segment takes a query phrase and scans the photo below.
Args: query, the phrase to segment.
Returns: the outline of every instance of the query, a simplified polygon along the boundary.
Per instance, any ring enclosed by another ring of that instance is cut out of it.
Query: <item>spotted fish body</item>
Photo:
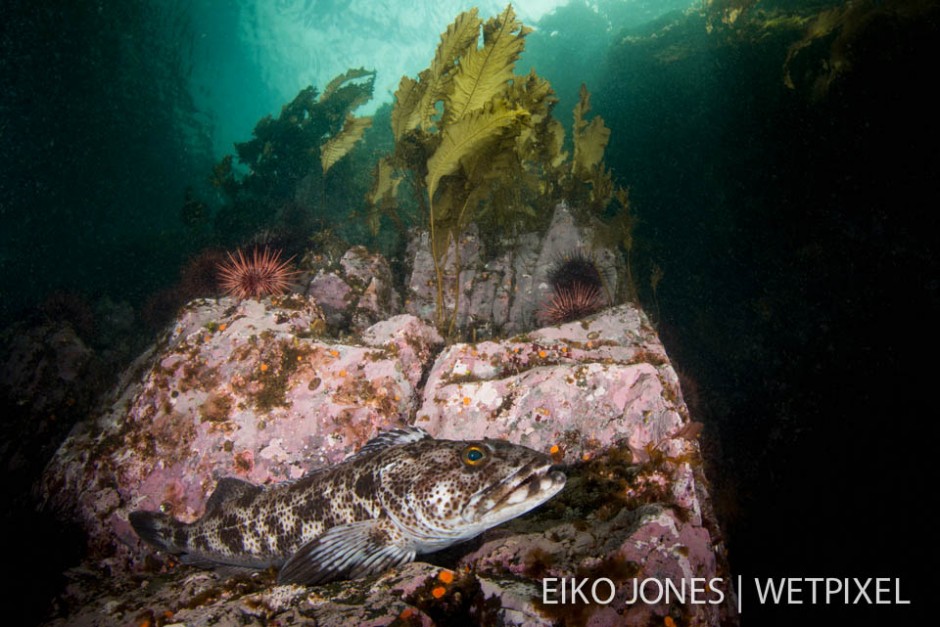
[[[205,516],[191,524],[182,523],[163,513],[135,511],[128,518],[141,539],[192,564],[255,568],[280,567],[279,582],[311,584],[370,575],[412,561],[417,554],[435,551],[477,536],[485,530],[527,512],[553,496],[565,486],[565,474],[551,470],[551,458],[528,448],[499,440],[455,441],[434,439],[419,428],[388,431],[367,443],[360,451],[336,466],[315,471],[294,482],[261,487],[233,478],[223,479],[207,502]]]

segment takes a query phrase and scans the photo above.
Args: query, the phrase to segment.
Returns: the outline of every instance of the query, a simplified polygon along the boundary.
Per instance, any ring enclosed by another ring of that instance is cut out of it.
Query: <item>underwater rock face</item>
[[[16,326],[6,331],[0,339],[0,353],[4,356],[0,364],[0,390],[18,405],[28,404],[30,413],[54,412],[55,408],[65,405],[69,395],[83,394],[81,389],[74,389],[76,385],[86,385],[83,376],[93,358],[93,352],[75,332],[69,324],[50,324],[32,327]]]
[[[346,251],[339,261],[338,268],[323,268],[310,280],[306,294],[316,300],[331,327],[361,332],[372,324],[401,312],[400,297],[393,287],[392,273],[387,260],[380,254],[370,252],[362,246],[355,246]]]
[[[623,439],[637,460],[648,459],[647,446],[660,445],[682,426],[684,411],[677,376],[644,313],[629,305],[623,305],[575,322],[539,330],[502,341],[450,345],[436,361],[429,376],[416,424],[439,437],[448,439],[498,437],[511,432],[517,442],[543,452],[558,446],[557,460],[569,464],[588,458]]]
[[[678,624],[736,625],[731,594],[722,605],[625,604],[633,594],[633,577],[730,579],[718,528],[711,510],[694,424],[690,421],[673,368],[646,316],[630,304],[612,308],[585,319],[504,340],[452,345],[435,357],[442,340],[433,328],[412,315],[394,316],[363,331],[360,345],[329,343],[310,334],[323,320],[314,302],[295,295],[272,303],[224,300],[191,302],[161,344],[140,358],[97,418],[73,432],[47,470],[43,485],[46,500],[80,519],[90,535],[92,568],[77,573],[62,605],[78,609],[54,624],[124,624],[150,616],[190,625],[291,623],[314,619],[319,625],[386,625],[398,619],[421,625],[463,623],[518,625],[588,624],[597,625],[662,625],[668,615]],[[311,469],[341,461],[381,429],[404,424],[421,426],[440,439],[504,438],[551,454],[569,476],[565,489],[535,511],[485,532],[479,540],[369,578],[313,587],[277,586],[272,573],[257,573],[232,579],[147,558],[151,551],[139,543],[126,522],[128,510],[165,508],[186,521],[198,517],[218,478],[235,475],[257,483],[292,479]],[[542,603],[544,577],[604,577],[612,580],[612,603],[575,606]]]
[[[127,523],[127,512],[136,509],[162,509],[187,522],[198,518],[219,476],[235,476],[256,483],[300,478],[309,468],[335,464],[356,450],[378,430],[401,426],[417,405],[417,386],[433,345],[441,340],[435,331],[411,316],[393,318],[364,333],[363,345],[349,346],[316,339],[316,331],[323,328],[323,317],[314,301],[297,296],[265,301],[195,301],[187,306],[162,343],[136,361],[98,418],[76,428],[52,459],[42,482],[47,505],[74,512],[90,533],[92,550],[107,554],[115,538],[135,546],[138,541]]]
[[[51,457],[74,423],[84,417],[87,409],[94,404],[95,394],[101,391],[99,375],[104,368],[102,358],[80,338],[69,322],[44,322],[40,324],[18,323],[0,332],[0,487],[7,500],[7,520],[15,517],[17,508],[14,503],[33,503],[31,490],[41,473],[46,461]]]
[[[335,583],[328,589],[295,585],[276,585],[273,579],[261,574],[239,576],[227,582],[206,571],[190,571],[167,586],[155,581],[136,582],[106,595],[82,595],[88,591],[74,588],[80,607],[66,619],[51,621],[48,626],[97,627],[104,625],[149,624],[184,625],[195,627],[213,625],[304,625],[385,627],[402,618],[403,624],[430,627],[446,623],[435,620],[416,605],[435,603],[444,608],[462,582],[458,579],[445,587],[440,574],[453,572],[417,561],[389,571],[375,578]],[[145,601],[143,609],[136,608],[139,603],[122,604],[122,599]],[[436,598],[432,590],[439,587],[447,592]]]
[[[484,261],[484,250],[476,226],[472,224],[459,239],[460,293],[456,323],[457,328],[475,332],[478,338],[517,333],[536,327],[536,312],[541,304],[550,299],[551,292],[548,277],[552,267],[567,256],[577,252],[593,258],[612,295],[617,293],[618,269],[623,262],[619,254],[607,248],[599,247],[586,248],[584,243],[594,240],[593,227],[578,227],[570,211],[563,202],[556,207],[551,224],[543,237],[533,233],[521,234],[503,253],[488,261]],[[412,272],[406,284],[408,292],[404,310],[425,320],[433,321],[436,313],[436,275],[426,232],[415,232],[408,248]],[[449,313],[453,311],[457,278],[455,272],[456,248],[452,241],[442,261],[445,310]]]

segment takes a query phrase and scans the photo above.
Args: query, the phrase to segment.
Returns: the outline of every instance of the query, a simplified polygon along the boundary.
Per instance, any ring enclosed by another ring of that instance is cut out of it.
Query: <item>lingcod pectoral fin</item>
[[[295,583],[305,585],[316,585],[339,579],[351,579],[378,573],[392,567],[413,561],[415,554],[414,549],[404,548],[394,543],[396,534],[388,520],[367,520],[333,527],[320,536],[302,546],[297,552],[290,557],[279,572],[278,584]]]

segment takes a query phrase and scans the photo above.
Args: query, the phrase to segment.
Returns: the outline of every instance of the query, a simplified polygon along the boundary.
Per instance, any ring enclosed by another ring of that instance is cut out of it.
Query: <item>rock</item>
[[[362,246],[355,246],[346,251],[337,264],[328,264],[318,269],[308,284],[307,295],[314,298],[325,314],[327,322],[332,328],[360,332],[372,324],[401,312],[401,303],[399,295],[395,289],[392,274],[388,263],[382,255],[370,252]]]
[[[496,624],[522,627],[544,625],[548,627],[553,625],[539,609],[539,602],[542,592],[541,587],[530,581],[522,581],[517,578],[499,577],[492,577],[475,575],[479,582],[482,596],[486,599],[499,602],[497,613],[499,620]]]
[[[559,461],[571,463],[583,460],[624,440],[639,461],[648,458],[646,446],[661,446],[683,426],[685,409],[678,385],[678,378],[645,315],[633,306],[623,305],[579,321],[500,341],[449,345],[431,369],[416,423],[442,439],[500,437],[512,433],[516,442],[546,452],[556,447]]]
[[[89,532],[94,555],[109,555],[115,537],[134,547],[138,542],[126,520],[129,510],[160,508],[187,522],[199,517],[218,477],[235,476],[257,483],[297,479],[311,468],[338,463],[380,430],[402,425],[412,415],[418,399],[417,387],[439,335],[410,315],[394,318],[366,331],[366,345],[339,344],[316,338],[323,318],[314,301],[294,295],[271,302],[222,300],[191,302],[160,345],[140,358],[95,420],[76,429],[56,453],[43,478],[43,493],[48,505],[73,513]],[[119,557],[137,559],[118,546]]]
[[[423,379],[425,372],[443,341],[435,329],[412,315],[403,314],[375,324],[362,332],[362,342],[369,346],[386,349],[392,352],[397,356],[404,371],[409,380],[418,381]]]
[[[430,322],[436,322],[437,275],[430,246],[429,233],[422,231],[414,231],[408,246],[408,255],[411,260],[412,271],[406,284],[408,292],[405,301],[405,311]],[[479,243],[476,226],[472,224],[460,239],[460,263],[461,303],[458,303],[458,324],[462,326],[468,310],[468,304],[465,299],[468,286],[472,286],[479,262]],[[441,261],[443,294],[445,305],[448,312],[452,312],[455,304],[455,290],[457,278],[455,272],[456,250],[452,242]]]
[[[256,624],[315,622],[320,625],[412,623],[416,624],[609,625],[662,625],[668,616],[677,624],[736,625],[730,589],[722,604],[625,604],[633,594],[633,577],[729,579],[717,523],[711,510],[696,433],[667,354],[644,314],[630,304],[612,308],[583,320],[501,340],[451,345],[434,358],[442,339],[430,325],[407,313],[378,322],[361,333],[361,344],[327,342],[314,333],[323,317],[312,300],[290,297],[272,302],[197,301],[189,305],[161,345],[142,357],[97,419],[72,433],[47,470],[43,486],[47,500],[75,513],[89,531],[98,566],[107,566],[111,577],[74,585],[66,602],[82,607],[67,624],[120,624],[152,615],[189,625],[225,623]],[[479,539],[370,578],[315,587],[276,586],[270,573],[225,581],[207,573],[146,560],[125,519],[130,509],[163,507],[186,521],[198,517],[218,478],[232,474],[258,483],[288,480],[318,466],[336,464],[382,428],[413,423],[444,439],[504,438],[546,452],[566,468],[568,483],[563,491],[535,511],[484,533]],[[574,577],[609,578],[612,602],[562,606],[543,602],[546,578]]]
[[[3,360],[0,364],[0,392],[14,404],[28,406],[31,413],[36,414],[53,411],[68,404],[69,397],[84,396],[83,389],[87,383],[84,378],[93,358],[93,352],[75,332],[70,324],[58,324],[50,323],[35,326],[17,325],[5,331],[1,340]]]
[[[594,241],[594,228],[577,226],[570,210],[563,202],[556,207],[551,224],[543,235],[532,233],[522,234],[506,244],[504,252],[489,260],[475,225],[471,225],[459,238],[460,292],[456,297],[456,277],[457,248],[452,241],[441,261],[443,294],[446,314],[449,321],[457,299],[456,328],[464,330],[467,335],[479,339],[522,332],[536,326],[536,313],[541,304],[552,296],[547,277],[555,264],[573,254],[583,254],[592,258],[607,285],[607,292],[614,297],[618,292],[618,279],[623,261],[616,251],[600,246],[585,247],[584,243]],[[407,284],[406,311],[430,322],[436,322],[437,278],[427,232],[415,232],[409,244],[408,253],[412,268]]]
[[[457,570],[469,568],[500,603],[505,624],[550,625],[566,620],[595,625],[661,625],[668,614],[678,624],[725,625],[735,621],[727,567],[715,517],[711,510],[695,426],[689,419],[676,376],[663,347],[643,312],[626,304],[573,323],[543,329],[502,341],[451,345],[435,360],[415,423],[441,438],[470,439],[499,436],[551,454],[557,462],[569,465],[569,482],[565,490],[535,513],[484,533],[484,545],[459,560]],[[627,610],[625,600],[633,597],[632,576],[676,580],[721,578],[726,586],[723,603],[698,605],[637,604]],[[576,576],[611,579],[615,587],[611,603],[582,606],[544,604],[541,600],[543,578]]]
[[[70,323],[48,322],[33,324],[20,322],[5,330],[0,337],[0,476],[7,511],[4,520],[16,519],[24,512],[34,509],[34,498],[31,491],[43,468],[74,424],[85,416],[101,389],[100,385],[102,366],[99,356],[78,336]]]
[[[327,321],[332,327],[340,327],[348,323],[349,311],[355,299],[352,289],[335,271],[320,270],[309,283],[307,294],[316,301],[323,311]]]
[[[514,599],[512,604],[522,616],[515,624],[550,626],[576,613],[596,625],[662,625],[665,615],[672,615],[677,624],[722,625],[728,618],[730,603],[704,604],[628,603],[634,596],[635,579],[653,578],[678,582],[695,577],[706,581],[717,576],[718,568],[710,537],[703,528],[691,522],[681,522],[674,512],[660,505],[645,505],[633,510],[622,509],[610,520],[589,516],[582,524],[572,523],[553,525],[551,535],[541,532],[490,534],[497,536],[460,560],[458,568],[471,568],[479,579],[495,578],[504,582],[491,584],[495,595]],[[576,576],[590,580],[585,592],[589,603],[561,603],[562,578]],[[527,580],[531,582],[523,595],[513,593],[513,586]],[[596,602],[589,592],[595,580],[605,580],[597,587]],[[725,601],[729,600],[728,589],[724,589]],[[709,595],[710,599],[718,600],[718,595]]]
[[[476,624],[497,624],[494,619],[502,613],[499,609],[471,606],[474,600],[482,601],[479,582],[474,576],[416,561],[370,579],[337,582],[327,587],[305,587],[294,585],[279,585],[267,574],[239,575],[228,580],[206,571],[179,570],[134,581],[118,582],[77,570],[66,574],[77,583],[70,586],[63,600],[79,608],[67,617],[52,621],[47,625],[83,627],[148,623],[181,624],[193,627],[228,625],[315,624],[323,627],[352,625],[378,627],[393,624],[424,626],[454,624],[453,617],[462,618],[469,614],[477,617]]]

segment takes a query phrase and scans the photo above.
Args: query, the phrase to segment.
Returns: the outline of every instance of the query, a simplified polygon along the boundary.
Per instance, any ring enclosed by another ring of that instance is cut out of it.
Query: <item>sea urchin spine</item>
[[[602,308],[604,304],[600,289],[596,286],[578,282],[574,282],[568,287],[562,287],[555,290],[550,301],[543,305],[538,316],[543,324],[559,324],[576,320],[593,313]]]
[[[579,284],[589,286],[595,286],[599,291],[603,289],[604,280],[593,255],[587,253],[579,249],[563,255],[554,265],[548,273],[547,279],[554,292],[564,288],[570,289]]]
[[[605,284],[602,274],[593,256],[577,250],[563,256],[548,273],[548,282],[552,289],[552,297],[540,306],[537,317],[542,324],[558,324],[575,320],[596,312],[606,305],[606,300],[603,296]]]
[[[294,257],[281,262],[281,250],[271,251],[266,247],[262,250],[255,247],[249,259],[241,249],[236,250],[236,254],[227,253],[228,260],[218,265],[220,286],[227,293],[239,299],[259,299],[265,296],[280,294],[289,288],[291,280],[297,273],[291,269],[290,263]]]

